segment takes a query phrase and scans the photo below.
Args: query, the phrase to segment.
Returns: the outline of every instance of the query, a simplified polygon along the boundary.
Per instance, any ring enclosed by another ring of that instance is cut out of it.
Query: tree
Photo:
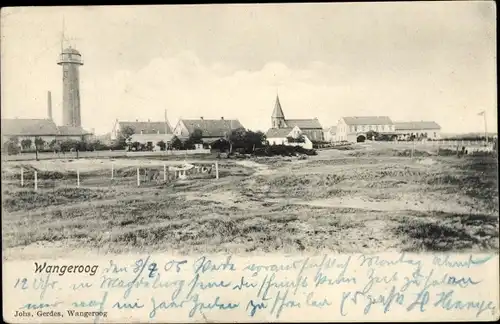
[[[166,147],[166,143],[162,140],[158,142],[157,141],[157,146],[161,147],[160,148],[160,150],[165,151]]]
[[[171,140],[171,145],[172,149],[178,150],[182,149],[183,145],[182,141],[176,136],[174,136]]]
[[[229,143],[230,147],[229,149],[229,153],[232,153],[235,146],[238,147],[244,147],[245,140],[246,134],[246,130],[243,128],[232,129],[229,133],[226,134],[226,139]]]
[[[61,150],[61,146],[59,142],[56,139],[52,140],[49,144],[49,148],[55,152],[57,152]]]
[[[29,139],[24,139],[21,141],[21,145],[22,149],[26,150],[31,148],[32,144],[32,140],[28,138]]]
[[[246,144],[247,153],[249,151],[253,152],[256,148],[260,148],[264,146],[266,141],[266,137],[264,133],[260,131],[254,132],[250,130],[246,130],[245,136],[244,140]]]
[[[140,143],[136,141],[131,143],[131,147],[136,151],[139,151],[141,148],[141,143]]]
[[[127,141],[135,132],[135,131],[132,127],[128,126],[121,126],[117,137],[118,147],[122,149],[126,147],[127,145]]]
[[[190,142],[192,142],[192,144],[199,144],[203,143],[202,139],[203,135],[203,133],[201,129],[196,128],[193,132],[189,137]]]
[[[220,138],[211,143],[211,148],[214,149],[218,150],[222,152],[228,150],[229,150],[230,146],[229,142],[225,139],[224,138]]]
[[[202,136],[203,138],[203,133],[201,129],[197,128],[195,128],[191,134],[190,133],[189,137],[184,144],[186,149],[194,149],[194,145],[197,144],[201,144],[203,143]]]
[[[367,139],[371,140],[375,140],[379,137],[379,133],[373,130],[369,130],[366,134]]]
[[[41,137],[36,137],[35,140],[35,146],[36,160],[38,160],[38,151],[44,148],[45,142]]]
[[[18,137],[14,136],[12,137],[10,137],[8,141],[5,144],[6,149],[8,154],[18,154],[19,152],[19,141]]]
[[[35,140],[35,146],[36,150],[39,150],[44,148],[45,142],[41,137],[36,137]]]

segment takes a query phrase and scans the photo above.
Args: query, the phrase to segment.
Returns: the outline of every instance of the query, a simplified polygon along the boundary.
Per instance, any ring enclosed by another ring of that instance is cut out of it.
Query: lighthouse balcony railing
[[[81,57],[76,56],[68,57],[68,55],[66,54],[61,54],[59,57],[57,64],[67,63],[78,64],[83,65],[84,63],[83,59],[81,59]]]

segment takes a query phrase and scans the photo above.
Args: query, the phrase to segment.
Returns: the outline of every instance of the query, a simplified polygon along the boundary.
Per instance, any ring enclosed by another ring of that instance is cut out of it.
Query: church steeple
[[[272,121],[272,128],[281,128],[286,127],[285,122],[285,118],[280,102],[279,97],[277,94],[276,99],[275,106],[271,117]]]

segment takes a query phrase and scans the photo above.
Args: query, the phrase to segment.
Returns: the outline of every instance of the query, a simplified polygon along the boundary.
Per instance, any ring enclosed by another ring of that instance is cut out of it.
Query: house
[[[272,128],[277,129],[284,128],[288,129],[288,128],[292,129],[297,126],[305,136],[306,135],[312,141],[323,141],[324,139],[323,128],[317,118],[309,119],[286,119],[281,106],[280,101],[277,95],[274,109],[271,118]]]
[[[117,138],[120,131],[126,128],[130,128],[134,134],[172,134],[172,128],[168,120],[160,121],[152,121],[148,119],[148,121],[138,121],[140,120],[132,121],[116,121],[115,126],[113,130],[113,139]]]
[[[331,126],[331,127],[324,129],[324,140],[327,142],[333,142],[337,141],[336,136],[336,126]]]
[[[173,134],[169,134],[147,133],[139,134],[141,133],[137,134],[133,134],[128,141],[131,143],[135,143],[136,142],[142,144],[146,146],[150,146],[152,147],[154,151],[158,151],[162,148],[158,145],[159,142],[163,142],[167,145],[169,144],[174,136]]]
[[[39,138],[44,141],[44,149],[49,148],[51,142],[56,141],[71,140],[85,141],[92,138],[92,133],[83,129],[82,127],[68,126],[57,126],[52,119],[26,119],[17,118],[13,119],[1,119],[2,147],[10,138],[16,138],[20,147],[23,141],[28,140],[32,143],[30,148],[24,147],[24,149],[35,149],[35,139]]]
[[[414,137],[422,139],[427,139],[436,140],[441,138],[441,126],[433,121],[411,121],[407,122],[395,122],[395,130],[398,135],[398,140],[406,140],[410,139]]]
[[[313,144],[310,140],[306,134],[304,134],[298,126],[296,126],[292,128],[271,128],[267,131],[266,136],[269,145],[280,145],[297,146],[301,146],[307,149],[313,149]],[[298,141],[301,137],[303,141]]]
[[[367,134],[370,130],[386,136],[391,139],[396,136],[394,124],[388,116],[362,116],[360,117],[343,117],[339,119],[336,130],[336,136],[338,141],[359,142],[364,142],[367,138]]]
[[[204,117],[200,117],[200,119],[180,119],[174,128],[173,134],[179,138],[186,139],[197,129],[201,130],[202,134],[202,142],[210,144],[221,138],[225,138],[233,130],[245,127],[236,119],[225,119],[222,117],[219,119],[204,119]]]

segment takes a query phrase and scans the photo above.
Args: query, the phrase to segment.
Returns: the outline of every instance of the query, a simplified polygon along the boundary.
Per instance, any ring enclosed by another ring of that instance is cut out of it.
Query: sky
[[[82,126],[99,134],[111,131],[115,120],[163,120],[166,109],[169,122],[174,126],[180,118],[238,118],[247,129],[266,131],[271,125],[271,114],[278,93],[286,118],[318,118],[324,128],[335,125],[342,116],[389,116],[393,121],[434,120],[442,126],[442,133],[484,132],[484,121],[478,112],[486,110],[488,132],[497,130],[496,60],[496,14],[494,1],[433,2],[411,2],[231,5],[40,7],[1,8],[1,118],[47,118],[47,90],[52,92],[53,114],[56,124],[62,123],[62,68],[56,64],[61,47],[63,24],[66,37],[64,47],[71,45],[82,53],[84,64],[80,69]]]

